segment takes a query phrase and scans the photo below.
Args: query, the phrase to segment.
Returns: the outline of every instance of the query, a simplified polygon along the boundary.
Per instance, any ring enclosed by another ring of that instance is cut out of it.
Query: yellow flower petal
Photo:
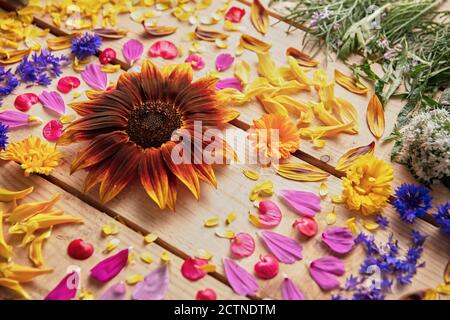
[[[346,89],[352,92],[357,94],[364,95],[368,92],[368,88],[364,85],[362,83],[358,82],[354,78],[347,76],[341,72],[339,70],[335,69],[335,81],[340,85]]]
[[[170,254],[168,253],[170,252],[164,251],[163,251],[160,256],[161,261],[166,264],[170,262],[171,258]]]
[[[201,40],[213,42],[218,39],[222,40],[226,40],[229,36],[228,34],[198,26],[195,30],[195,36],[199,39]]]
[[[256,30],[262,34],[266,34],[268,30],[269,24],[269,13],[261,3],[260,0],[253,0],[251,7],[251,11],[250,15],[251,21]]]
[[[213,255],[209,252],[206,250],[202,249],[198,249],[195,254],[195,257],[201,259],[209,260],[212,259]]]
[[[24,290],[18,281],[6,278],[0,278],[0,287],[3,287],[8,289],[12,291],[16,294],[18,298],[23,299],[30,300],[31,298],[28,293]]]
[[[117,224],[113,223],[109,223],[104,225],[103,225],[101,230],[103,236],[115,235],[119,233],[119,227]]]
[[[375,93],[369,102],[367,109],[367,123],[369,128],[371,132],[377,139],[381,138],[384,132],[385,128],[385,120],[383,107],[377,95]]]
[[[276,114],[284,116],[288,116],[288,112],[286,108],[283,105],[272,98],[263,96],[257,96],[257,99],[263,107],[266,112],[270,114]]]
[[[50,227],[49,230],[48,230],[37,237],[32,241],[29,247],[28,256],[29,258],[32,262],[35,267],[40,267],[44,265],[43,248],[44,241],[48,239],[50,237],[52,229]]]
[[[277,173],[281,176],[291,180],[308,182],[321,181],[327,179],[330,175],[330,174],[316,167],[305,163],[289,162],[276,166]]]
[[[260,176],[259,175],[258,173],[252,170],[245,169],[243,170],[242,171],[244,175],[245,176],[251,180],[256,181],[258,180]]]
[[[279,75],[278,69],[276,66],[275,62],[269,54],[265,53],[257,53],[258,59],[258,64],[257,69],[259,74],[267,79],[272,85],[277,86],[281,85],[284,81],[280,74]]]
[[[231,230],[227,229],[219,228],[215,230],[215,235],[221,238],[231,239],[235,237],[235,232]]]
[[[328,186],[327,184],[322,182],[319,187],[319,194],[321,198],[325,198],[328,194]]]
[[[140,259],[144,262],[148,264],[151,264],[153,261],[153,259],[151,255],[144,253],[142,255],[141,253]]]
[[[365,146],[358,147],[348,150],[345,154],[340,157],[336,166],[337,171],[338,170],[343,171],[347,170],[354,161],[360,156],[367,154],[372,154],[374,153],[375,143],[373,140],[371,143]]]
[[[219,217],[211,217],[213,218],[206,219],[204,222],[204,226],[207,227],[214,227],[218,225],[220,221]]]
[[[356,236],[359,232],[356,223],[356,219],[357,218],[353,217],[345,221],[345,225],[349,228],[354,236]]]
[[[0,274],[9,279],[18,281],[20,283],[24,283],[32,281],[35,277],[53,272],[53,269],[49,268],[35,268],[27,266],[14,263],[0,263]]]
[[[252,202],[261,198],[265,197],[269,197],[273,195],[273,185],[272,181],[268,180],[255,184],[249,195],[249,198]]]
[[[3,258],[8,261],[11,259],[12,254],[12,250],[13,250],[12,246],[8,245],[4,237],[3,230],[3,212],[4,211],[0,210],[0,258]]]
[[[446,295],[450,295],[450,285],[448,284],[441,284],[437,286],[435,290],[439,293],[442,294]]]
[[[320,63],[307,54],[295,48],[291,47],[289,47],[286,51],[286,55],[295,58],[298,64],[305,67],[315,67]]]
[[[240,46],[241,46],[246,49],[252,51],[256,53],[266,53],[271,49],[272,45],[259,39],[247,34],[242,34],[240,38]]]
[[[37,214],[45,212],[49,210],[58,202],[61,197],[61,193],[55,193],[50,200],[41,202],[25,203],[18,206],[13,210],[8,220],[9,222],[14,223],[22,222],[27,220]]]
[[[117,248],[120,243],[120,240],[116,238],[115,238],[113,239],[112,239],[108,242],[103,251],[104,253],[108,253],[112,251]]]
[[[23,190],[17,191],[13,191],[2,188],[0,188],[0,202],[8,202],[16,200],[19,200],[25,197],[31,193],[34,189],[34,187],[30,187],[28,188]]]
[[[144,237],[144,241],[146,244],[150,244],[157,240],[158,239],[158,235],[157,235],[153,233],[150,233],[148,234]]]
[[[144,279],[144,276],[139,274],[135,274],[128,276],[126,279],[126,283],[129,285],[134,285],[140,282]]]
[[[232,223],[234,220],[235,222],[236,216],[237,218],[237,214],[236,212],[232,212],[228,214],[225,220],[226,224],[228,225]]]
[[[209,263],[204,265],[198,266],[198,268],[205,272],[209,273],[216,272],[216,268],[217,269],[215,264]]]
[[[72,40],[74,37],[79,35],[79,33],[74,33],[69,35],[63,36],[54,37],[47,39],[47,46],[49,50],[56,51],[62,50],[70,48]]]
[[[85,288],[81,288],[79,293],[78,295],[78,299],[81,300],[95,300],[95,296],[93,292],[88,289]]]
[[[250,73],[251,69],[250,65],[247,61],[243,60],[239,60],[235,65],[234,70],[234,76],[240,80],[243,85],[249,84],[250,80]]]
[[[325,220],[328,225],[332,225],[332,224],[336,223],[337,217],[335,210],[335,208],[333,208],[333,210],[326,215]]]
[[[302,138],[309,138],[312,140],[320,138],[331,137],[333,137],[340,133],[345,132],[349,129],[353,127],[353,123],[349,123],[347,124],[336,125],[330,126],[320,126],[316,127],[304,128],[299,129],[299,133]]]
[[[308,78],[304,69],[298,65],[297,60],[291,56],[288,57],[288,62],[291,69],[296,80],[303,84],[308,85],[312,85],[312,81]]]
[[[363,227],[367,230],[372,232],[373,231],[374,231],[379,228],[379,224],[376,223],[371,221],[367,221],[363,223]]]

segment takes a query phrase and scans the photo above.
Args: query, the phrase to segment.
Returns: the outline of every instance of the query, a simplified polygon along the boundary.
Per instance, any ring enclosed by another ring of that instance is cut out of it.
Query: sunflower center
[[[128,121],[128,125],[126,130],[131,140],[138,145],[145,149],[152,147],[158,148],[164,143],[170,140],[173,132],[181,127],[182,123],[182,119],[181,115],[173,103],[160,101],[150,101],[152,102],[147,102],[137,107],[131,111]]]

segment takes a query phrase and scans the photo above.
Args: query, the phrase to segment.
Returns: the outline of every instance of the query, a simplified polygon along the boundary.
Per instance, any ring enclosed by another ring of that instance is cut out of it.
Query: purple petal
[[[12,128],[23,126],[28,124],[33,120],[27,114],[17,111],[9,110],[4,111],[0,112],[0,123],[1,123],[8,126]]]
[[[217,90],[221,90],[227,88],[232,88],[242,92],[243,89],[240,80],[235,77],[229,77],[231,78],[226,78],[219,80],[216,84],[216,88]]]
[[[133,300],[162,300],[165,296],[168,288],[169,282],[169,277],[168,268],[165,266],[161,266],[156,269],[147,275],[142,281],[137,284],[132,296]]]
[[[124,283],[120,282],[116,284],[107,289],[97,300],[125,300],[126,290],[127,292],[126,287]]]
[[[107,89],[108,82],[107,78],[107,74],[101,70],[101,66],[97,64],[89,64],[81,73],[82,78],[89,86],[95,90],[98,90],[103,91]]]
[[[39,99],[43,106],[59,114],[59,115],[63,115],[65,112],[65,105],[64,101],[62,97],[58,92],[54,91],[44,91],[39,95]]]
[[[259,286],[256,280],[253,276],[240,266],[234,261],[230,259],[224,258],[223,260],[225,273],[228,281],[235,293],[241,296],[255,296],[259,288]]]
[[[135,39],[130,39],[123,45],[122,50],[123,55],[128,63],[132,65],[138,60],[139,60],[143,53],[144,49],[144,45],[139,41]]]
[[[99,281],[104,283],[110,280],[116,276],[126,265],[128,261],[128,257],[129,251],[128,249],[124,249],[116,254],[103,260],[100,262],[90,270],[91,277]]]
[[[338,258],[331,256],[326,256],[313,261],[310,265],[309,272],[312,277],[323,291],[328,291],[336,288],[340,286],[340,281],[334,276],[339,275],[343,275],[345,272],[345,267],[342,261]]]
[[[304,296],[299,290],[297,286],[286,276],[285,277],[282,283],[282,296],[283,300],[304,300]]]
[[[215,64],[216,64],[216,69],[219,71],[223,71],[229,68],[233,63],[235,59],[232,55],[226,53],[222,53],[217,56]]]
[[[292,264],[297,261],[302,259],[302,246],[295,240],[280,234],[274,232],[268,231],[262,231],[261,236],[265,244],[269,250],[280,262],[288,264]]]
[[[354,238],[352,233],[349,228],[341,227],[333,227],[326,230],[322,235],[322,241],[335,253],[341,254],[345,254],[351,251],[354,245]]]
[[[65,276],[58,284],[43,300],[71,300],[76,296],[79,283],[80,279],[79,273],[77,271],[73,271]]]
[[[312,217],[321,210],[320,201],[320,197],[313,193],[294,190],[285,190],[280,190],[281,197],[287,204],[299,214]]]

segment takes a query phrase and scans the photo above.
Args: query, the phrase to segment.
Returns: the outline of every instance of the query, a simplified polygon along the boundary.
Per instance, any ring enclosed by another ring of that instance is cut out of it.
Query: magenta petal
[[[223,71],[229,68],[233,63],[235,59],[232,55],[226,53],[222,53],[217,56],[215,64],[216,64],[216,69],[219,71]]]
[[[125,296],[127,291],[126,288],[125,284],[122,282],[120,282],[116,284],[107,289],[97,300],[125,300]]]
[[[258,219],[260,227],[267,228],[273,228],[279,225],[282,219],[282,214],[280,209],[277,204],[270,200],[264,200],[259,203],[258,207],[259,211]]]
[[[71,300],[76,296],[79,283],[80,279],[79,272],[73,271],[65,276],[51,292],[47,294],[44,300]]]
[[[63,126],[60,122],[59,120],[51,120],[44,126],[43,131],[43,135],[45,139],[51,142],[55,142],[62,136],[63,130]]]
[[[134,39],[130,39],[123,45],[122,50],[123,55],[127,62],[132,65],[138,60],[139,60],[143,53],[144,49],[144,45],[138,40]]]
[[[292,264],[297,261],[302,259],[302,246],[295,240],[280,234],[274,232],[268,231],[262,231],[261,236],[266,246],[269,250],[280,262],[288,264]]]
[[[126,265],[128,261],[128,257],[129,251],[128,249],[124,249],[116,254],[103,260],[100,262],[90,270],[91,277],[99,281],[104,283],[110,280],[116,276]]]
[[[253,276],[240,266],[234,261],[230,259],[225,258],[223,259],[225,274],[229,283],[235,292],[237,294],[241,296],[255,296],[259,288],[259,286],[256,280]]]
[[[58,92],[54,91],[49,92],[47,91],[43,91],[39,97],[39,99],[43,106],[59,114],[59,115],[63,115],[65,112],[65,105],[64,101],[62,97]]]
[[[250,234],[242,232],[237,234],[236,235],[231,241],[230,250],[234,257],[242,258],[247,257],[252,255],[255,249],[255,243],[253,238]]]
[[[351,251],[354,245],[354,238],[352,233],[349,228],[341,227],[333,227],[326,230],[322,235],[322,241],[335,253],[341,254],[345,254]]]
[[[300,291],[296,285],[286,276],[285,277],[282,283],[282,296],[283,300],[304,300],[304,296]]]
[[[135,300],[162,300],[165,296],[168,288],[169,282],[169,277],[168,268],[165,266],[161,266],[156,269],[147,275],[143,280],[136,285],[136,288],[131,297]]]
[[[335,277],[345,274],[345,267],[342,261],[338,258],[331,256],[326,256],[313,261],[310,265],[309,272],[312,277],[323,291],[328,291],[336,288],[340,286],[340,281]]]
[[[0,112],[0,123],[1,123],[8,126],[12,128],[18,127],[26,125],[30,123],[30,118],[27,114],[17,111],[9,110],[4,111]]]
[[[280,190],[281,197],[287,204],[299,214],[312,217],[321,210],[320,201],[320,197],[313,193],[294,190],[285,190]]]
[[[227,88],[232,88],[242,92],[243,89],[240,80],[235,77],[229,77],[231,78],[226,78],[219,80],[216,84],[216,88],[217,90],[221,90]]]
[[[89,86],[95,90],[98,90],[103,91],[107,89],[108,83],[107,74],[101,70],[101,66],[97,64],[89,64],[81,73],[82,78]]]
[[[189,258],[185,260],[181,268],[181,272],[183,276],[187,279],[191,281],[196,281],[206,276],[207,272],[206,272],[199,268],[200,267],[204,265],[208,264],[208,260],[190,257]]]

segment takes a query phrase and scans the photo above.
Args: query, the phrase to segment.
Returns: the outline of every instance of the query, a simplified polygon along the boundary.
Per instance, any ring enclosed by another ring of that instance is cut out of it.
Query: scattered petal
[[[351,231],[349,228],[339,227],[333,227],[327,229],[322,235],[322,240],[328,247],[333,252],[339,254],[345,254],[351,251],[354,245],[354,239]]]
[[[332,225],[336,223],[337,217],[335,210],[335,207],[333,207],[333,210],[327,214],[325,218],[326,222],[328,225]]]
[[[381,138],[384,132],[385,128],[385,120],[383,107],[377,95],[375,93],[369,102],[367,110],[367,123],[369,128],[371,132],[377,139]]]
[[[213,42],[218,39],[222,40],[226,40],[229,36],[229,35],[224,33],[213,30],[208,29],[201,27],[196,27],[195,31],[195,35],[198,39]]]
[[[236,234],[235,233],[234,231],[228,229],[218,228],[215,233],[215,235],[221,238],[230,239],[234,238]]]
[[[227,53],[221,53],[223,54],[219,54],[216,58],[216,63],[215,61],[216,68],[219,72],[223,71],[229,68],[233,63],[235,59],[233,56]]]
[[[4,237],[3,230],[3,212],[4,211],[0,210],[0,257],[3,258],[7,261],[9,261],[11,259],[13,250],[13,247],[7,243]]]
[[[255,278],[238,264],[230,259],[224,258],[223,261],[224,266],[225,274],[229,283],[233,289],[235,293],[241,296],[255,296],[259,288],[259,286]]]
[[[321,210],[320,201],[320,197],[315,194],[311,192],[306,192],[294,190],[287,190],[285,189],[280,191],[280,196],[297,214],[313,217]]]
[[[298,64],[305,67],[315,67],[319,65],[319,61],[316,60],[307,54],[295,48],[291,47],[289,47],[286,51],[286,55],[295,58]]]
[[[178,49],[176,45],[169,41],[163,40],[154,43],[150,48],[148,52],[149,56],[154,57],[161,57],[164,59],[170,60],[175,59],[178,55],[179,54]]]
[[[258,180],[260,176],[259,175],[257,172],[251,170],[245,169],[241,171],[243,172],[243,174],[248,178],[251,180],[256,181]]]
[[[370,221],[367,221],[363,223],[363,227],[367,230],[372,232],[378,229],[381,226],[378,223]]]
[[[157,235],[153,233],[150,233],[148,234],[144,237],[144,241],[146,244],[150,244],[157,240],[158,239],[158,235]]]
[[[352,217],[345,221],[345,225],[349,228],[354,236],[358,235],[359,234],[356,222],[356,218],[354,217]]]
[[[237,213],[235,212],[230,212],[227,216],[225,220],[226,224],[228,225],[232,223],[234,220],[235,222],[236,216],[237,218]]]
[[[319,187],[319,194],[321,198],[325,198],[328,194],[328,186],[327,184],[322,182]]]
[[[273,195],[273,185],[272,181],[268,180],[258,183],[256,183],[249,195],[249,200],[253,202],[254,201],[259,200],[265,197],[269,197]]]
[[[162,300],[166,295],[169,283],[169,274],[167,266],[161,266],[156,269],[148,274],[143,280],[137,284],[135,290],[132,295],[133,300]]]
[[[78,285],[80,280],[80,276],[78,272],[74,271],[66,275],[58,284],[43,300],[71,300],[76,296],[77,292]]]
[[[347,76],[341,72],[339,70],[335,69],[335,79],[336,83],[337,83],[346,89],[352,92],[357,94],[364,95],[368,92],[368,87],[359,82],[355,79],[351,77]]]
[[[240,46],[241,46],[246,49],[252,51],[256,53],[266,53],[271,49],[272,45],[254,37],[250,35],[246,34],[242,34],[240,38]]]
[[[160,256],[161,262],[165,264],[168,264],[170,262],[171,258],[170,254],[168,253],[170,252],[164,251],[163,251]]]
[[[85,70],[81,72],[81,76],[84,81],[92,88],[95,90],[103,91],[107,89],[108,85],[108,83],[107,74],[101,70],[101,66],[97,64],[90,64],[86,66]]]
[[[346,171],[355,160],[360,156],[368,154],[372,154],[374,153],[375,143],[373,140],[371,143],[365,146],[358,147],[348,150],[345,154],[340,157],[336,166],[336,169],[342,171]]]
[[[275,203],[270,200],[264,200],[259,203],[258,209],[259,207],[259,212],[258,216],[251,214],[249,218],[251,222],[260,228],[274,228],[280,224],[282,218],[282,214],[280,209]]]
[[[208,251],[203,249],[198,249],[195,254],[195,257],[200,259],[209,260],[214,256]]]
[[[251,7],[251,21],[256,30],[262,34],[266,34],[268,30],[269,24],[269,13],[261,3],[260,0],[253,0]]]
[[[143,26],[146,33],[151,36],[154,37],[161,37],[169,35],[175,33],[177,29],[177,27],[166,26],[152,25],[148,25],[143,22]]]
[[[220,221],[220,218],[218,217],[211,217],[213,218],[206,219],[204,222],[204,226],[207,227],[214,227],[218,225]]]
[[[345,272],[345,267],[342,261],[338,258],[331,256],[326,256],[313,261],[310,265],[309,271],[311,276],[323,291],[327,291],[332,290],[339,287],[340,283],[336,276],[342,276]]]
[[[304,300],[304,295],[299,291],[298,287],[294,284],[292,280],[290,280],[286,275],[282,283],[282,296],[283,300]]]
[[[144,279],[144,276],[139,274],[133,274],[135,275],[131,275],[126,278],[126,283],[129,285],[135,285],[140,282]]]
[[[247,61],[243,60],[239,60],[235,65],[234,72],[234,76],[240,80],[243,85],[249,84],[250,80],[250,73],[251,69],[250,65]]]
[[[107,39],[115,39],[115,40],[123,38],[127,35],[128,31],[128,30],[117,29],[101,28],[95,28],[97,29],[92,29],[92,33],[93,31],[94,33],[102,38]]]
[[[1,123],[11,128],[14,128],[24,126],[34,122],[41,122],[38,118],[30,116],[24,113],[16,111],[8,110],[0,112],[0,123]]]
[[[125,300],[126,296],[126,287],[124,283],[120,282],[116,284],[107,289],[98,299],[99,300]]]
[[[216,85],[216,89],[218,90],[222,90],[226,88],[231,88],[240,91],[244,90],[243,89],[241,83],[241,82],[238,78],[232,77],[228,78],[225,78],[218,81],[217,81]]]
[[[246,12],[245,9],[233,6],[229,9],[228,10],[225,15],[225,20],[235,23],[237,23],[241,22],[241,21],[244,16]]]
[[[35,187],[31,187],[18,191],[12,191],[7,189],[1,188],[0,189],[0,202],[12,202],[24,198],[28,195],[33,192],[34,188]]]
[[[310,238],[316,235],[318,230],[318,226],[317,223],[313,217],[306,216],[298,218],[294,222],[293,227],[302,235],[306,237]]]
[[[45,139],[51,142],[55,142],[62,136],[63,132],[63,126],[60,122],[59,120],[51,120],[44,126],[43,131],[43,135]]]
[[[67,251],[68,255],[73,258],[79,260],[85,260],[92,256],[94,252],[94,246],[90,243],[85,242],[81,239],[74,239],[76,240],[72,240],[68,246]]]
[[[48,239],[50,237],[52,229],[50,228],[45,232],[44,232],[34,239],[29,246],[28,255],[29,258],[35,267],[42,267],[44,264],[43,249],[43,245],[44,241]],[[0,257],[1,255],[1,234],[1,230],[0,233]],[[1,216],[0,217],[0,227],[1,225]],[[1,215],[1,211],[0,214]]]
[[[31,106],[39,102],[39,98],[36,94],[32,93],[26,93],[17,96],[14,102],[14,105],[17,110],[24,112],[26,112],[30,110]]]
[[[105,236],[114,235],[118,234],[119,230],[119,226],[115,223],[110,223],[103,225],[101,229],[102,235]]]
[[[144,49],[144,45],[139,40],[133,39],[129,39],[122,47],[122,53],[126,61],[131,65],[132,65],[137,61],[139,60],[143,53]]]
[[[255,243],[253,238],[250,234],[246,233],[238,233],[231,241],[230,250],[234,257],[241,258],[247,257],[251,255],[252,255],[255,249]]]
[[[316,167],[309,164],[305,164],[296,162],[289,162],[287,163],[281,164],[276,167],[277,173],[281,176],[285,178],[297,181],[313,182],[317,181],[321,181],[327,179],[330,175],[330,174]]]
[[[151,255],[144,253],[142,254],[141,254],[140,258],[144,263],[151,264],[153,261],[153,257]]]
[[[80,86],[80,81],[77,77],[71,76],[67,76],[60,78],[57,85],[57,89],[62,93],[69,93],[72,89],[77,88]]]
[[[268,231],[262,231],[261,236],[266,246],[269,250],[280,262],[288,264],[292,264],[297,261],[302,259],[302,246],[295,240],[280,234],[274,232]]]
[[[59,93],[55,91],[47,92],[49,91],[44,91],[39,95],[39,99],[43,106],[59,114],[59,115],[63,115],[65,112],[65,104],[63,99]]]
[[[122,270],[126,265],[128,261],[129,249],[124,249],[116,254],[105,259],[100,262],[91,269],[90,272],[91,277],[103,283],[107,282],[113,278],[122,271]]]
[[[191,54],[186,58],[185,62],[191,64],[193,70],[200,70],[204,68],[205,67],[205,63],[203,59],[200,55],[195,54]]]

